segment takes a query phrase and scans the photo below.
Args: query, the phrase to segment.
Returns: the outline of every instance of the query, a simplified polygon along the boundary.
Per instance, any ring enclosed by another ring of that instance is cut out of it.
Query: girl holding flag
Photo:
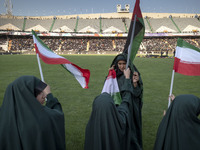
[[[134,104],[132,110],[133,118],[134,122],[133,125],[134,125],[136,129],[134,132],[136,132],[138,142],[141,148],[142,148],[142,107],[143,103],[142,99],[143,95],[143,84],[140,73],[139,72],[135,65],[134,65],[130,60],[128,65],[125,63],[127,63],[127,55],[123,53],[118,55],[114,58],[114,59],[111,65],[115,70],[116,72],[116,76],[121,96],[123,95],[123,85],[125,81],[125,77],[123,73],[123,69],[124,71],[126,67],[126,65],[130,68],[131,73],[130,74],[131,82],[132,82],[131,86],[132,85],[131,97],[130,97]],[[120,67],[119,62],[125,62],[124,67]]]

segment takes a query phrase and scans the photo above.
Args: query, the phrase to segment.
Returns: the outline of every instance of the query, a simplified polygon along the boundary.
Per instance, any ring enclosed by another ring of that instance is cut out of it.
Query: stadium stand
[[[173,19],[177,25],[183,33],[186,32],[192,32],[196,31],[196,32],[198,31],[199,33],[200,29],[200,21],[196,18],[173,18]]]
[[[100,23],[99,19],[80,19],[82,18],[78,19],[78,23],[77,26],[78,24],[77,28],[77,32],[82,33],[98,33],[100,30]]]
[[[160,33],[169,33],[167,32],[172,33],[178,33],[178,31],[173,23],[170,18],[157,18],[153,19],[155,18],[150,18],[149,21],[150,24],[153,31],[153,32]]]
[[[96,14],[72,16],[68,16],[28,17],[19,17],[15,16],[11,17],[0,16],[0,52],[3,53],[7,52],[30,53],[35,53],[34,48],[31,30],[35,30],[48,47],[57,53],[66,54],[114,54],[122,52],[126,41],[131,19],[131,14],[120,13],[116,14]],[[184,14],[182,16],[179,14],[144,14],[145,36],[141,44],[138,52],[138,56],[163,56],[173,56],[175,50],[177,38],[181,36],[185,40],[194,45],[200,48],[200,23],[198,15]]]
[[[0,30],[4,30],[17,31],[22,31],[22,30],[24,19],[13,19],[5,18],[1,18],[0,21]]]
[[[34,30],[42,32],[48,32],[50,29],[52,23],[52,19],[47,19],[43,20],[37,19],[39,20],[35,19],[27,19],[25,29],[25,31],[29,31],[30,32],[32,30]]]
[[[52,29],[52,32],[74,32],[76,24],[76,19],[55,19],[55,21],[54,25]]]
[[[102,19],[102,27],[103,33],[125,33],[126,31],[126,29],[122,20],[123,19],[116,19],[112,18],[114,19]]]

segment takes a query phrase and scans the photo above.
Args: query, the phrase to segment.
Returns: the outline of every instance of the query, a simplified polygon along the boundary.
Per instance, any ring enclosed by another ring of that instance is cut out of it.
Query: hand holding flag
[[[136,0],[135,6],[133,12],[131,21],[129,29],[128,35],[125,46],[123,52],[127,57],[126,68],[128,68],[129,63],[129,59],[131,62],[132,63],[136,55],[140,45],[143,39],[145,31],[145,28],[143,20],[142,15],[140,8],[140,0]],[[113,98],[115,102],[115,104],[121,104],[121,98],[119,88],[116,77],[116,73],[115,70],[109,70],[109,72],[103,88],[102,93],[105,92],[110,93]]]
[[[175,56],[173,69],[172,74],[170,89],[170,91],[169,95],[172,95],[173,84],[174,80],[174,73],[176,72],[184,75],[193,76],[200,76],[200,49],[184,41],[183,39],[179,38],[178,37],[176,51]],[[169,98],[168,103],[168,107],[169,107],[171,102],[171,98]]]

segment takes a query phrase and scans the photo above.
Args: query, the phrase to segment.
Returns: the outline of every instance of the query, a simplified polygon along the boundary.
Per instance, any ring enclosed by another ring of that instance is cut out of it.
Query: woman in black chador
[[[134,64],[130,61],[128,67],[130,68],[131,74],[130,72],[130,77],[132,85],[131,96],[130,98],[132,99],[134,105],[133,106],[131,110],[130,109],[132,116],[132,122],[133,120],[132,127],[136,129],[133,129],[132,132],[136,132],[136,135],[138,143],[139,144],[141,149],[142,149],[142,114],[143,96],[143,84],[141,76],[139,71]],[[125,71],[127,60],[127,55],[123,53],[118,55],[114,58],[114,59],[111,65],[111,68],[115,69],[116,73],[117,80],[121,96],[123,96],[123,85],[125,81],[125,77],[123,73],[124,69]]]
[[[136,102],[132,99],[133,95],[133,83],[131,79],[131,73],[130,69],[124,69],[123,73],[124,77],[124,82],[121,86],[121,93],[122,101],[120,105],[116,105],[112,97],[107,93],[103,93],[98,96],[94,99],[92,112],[88,123],[86,128],[85,137],[85,142],[84,149],[87,150],[140,150],[142,149],[138,140],[137,126],[135,121],[140,122],[139,113]]]
[[[7,87],[4,98],[3,103],[0,109],[0,149],[3,150],[65,150],[65,136],[64,119],[64,115],[60,104],[56,98],[52,94],[48,85],[37,78],[33,76],[23,76],[18,78]],[[46,105],[43,105],[46,97],[47,100]]]
[[[200,141],[199,143],[200,135],[200,121],[198,117],[200,113],[200,98],[197,97],[193,95],[180,95],[176,97],[175,97],[166,113],[161,122],[158,129],[157,133],[156,142],[155,140],[154,150],[199,150],[200,148]]]

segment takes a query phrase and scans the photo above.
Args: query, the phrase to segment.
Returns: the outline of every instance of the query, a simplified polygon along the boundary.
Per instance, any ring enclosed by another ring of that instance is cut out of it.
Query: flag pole
[[[170,89],[170,91],[168,101],[168,109],[169,107],[171,102],[171,98],[170,97],[172,94],[173,85],[174,79],[174,74],[175,72],[173,68],[172,75]]]
[[[137,14],[135,14],[134,18],[133,31],[132,29],[131,41],[128,48],[128,54],[127,58],[126,69],[128,68],[130,56],[132,44],[135,30],[136,22]]]
[[[45,82],[44,81],[44,79],[41,65],[38,53],[35,55],[37,55],[37,59],[40,73],[41,77],[41,81]],[[45,98],[45,101],[47,101],[47,98]]]
[[[38,53],[35,55],[37,55],[37,59],[40,73],[41,79],[44,83],[44,79],[41,65]]]

